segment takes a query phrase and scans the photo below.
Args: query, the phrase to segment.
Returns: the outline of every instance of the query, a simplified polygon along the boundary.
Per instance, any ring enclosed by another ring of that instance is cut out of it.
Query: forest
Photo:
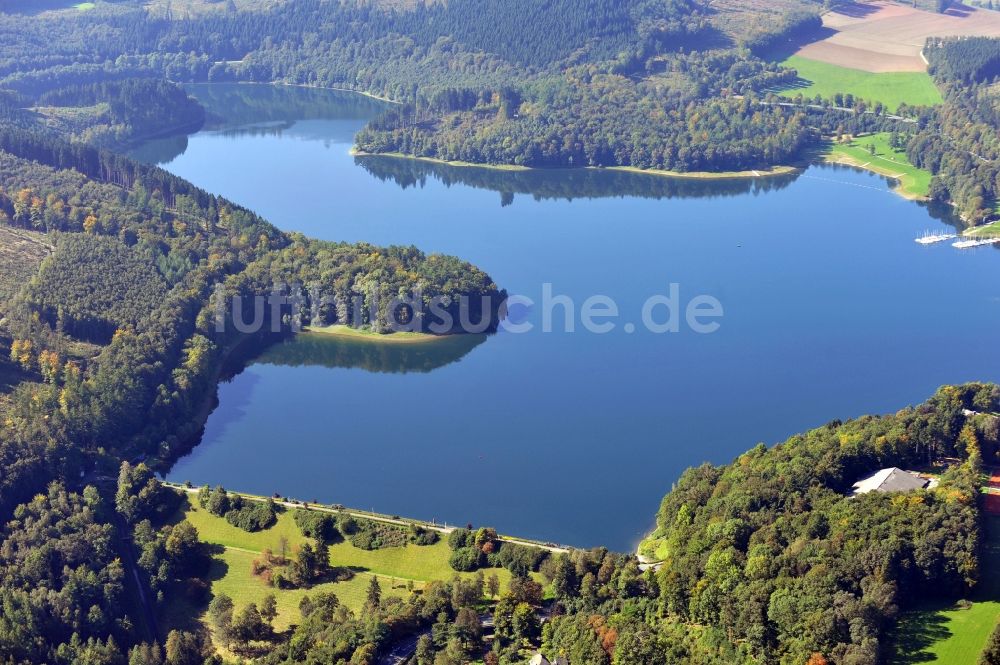
[[[678,171],[738,170],[783,163],[799,153],[810,134],[801,114],[778,106],[762,107],[748,97],[699,101],[698,88],[710,80],[717,91],[745,92],[782,78],[780,73],[736,57],[687,57],[675,61],[676,75],[689,81],[691,90],[665,87],[654,82],[636,85],[617,75],[593,73],[584,68],[569,71],[569,81],[540,86],[537,95],[526,99],[515,93],[499,94],[467,110],[451,112],[438,119],[429,111],[408,106],[387,113],[357,135],[358,150],[371,153],[397,152],[447,160],[540,167],[619,166]]]
[[[931,71],[945,95],[946,103],[935,110],[933,121],[919,131],[908,143],[907,150],[912,162],[934,174],[931,196],[939,200],[953,202],[966,220],[972,223],[980,223],[994,216],[1000,192],[1000,146],[1000,98],[995,85],[1000,74],[1000,39],[942,39],[928,45],[927,56],[931,64]]]
[[[72,140],[102,147],[122,149],[143,140],[185,130],[192,131],[198,129],[205,121],[204,109],[178,85],[161,79],[125,79],[54,89],[41,94],[35,102],[34,112],[41,116],[39,124],[49,127],[55,134]]]
[[[977,501],[980,467],[998,462],[998,388],[979,384],[943,388],[925,403],[892,415],[831,423],[769,449],[760,445],[728,465],[691,468],[662,501],[651,543],[669,555],[659,572],[641,570],[635,557],[599,549],[547,556],[501,541],[494,530],[458,529],[448,538],[450,568],[474,576],[433,583],[405,600],[385,593],[373,576],[362,613],[351,612],[334,594],[309,593],[287,632],[275,629],[273,601],[244,603],[220,594],[207,606],[211,632],[170,627],[160,635],[147,634],[143,591],[155,608],[173,595],[208,605],[209,550],[191,523],[167,519],[177,499],[154,472],[192,447],[229,359],[285,337],[301,323],[348,324],[386,333],[400,313],[389,305],[404,294],[403,318],[422,329],[433,321],[432,298],[485,303],[471,317],[496,322],[505,293],[485,272],[455,257],[426,254],[415,248],[322,242],[282,232],[251,211],[119,152],[138,139],[207,120],[178,83],[236,81],[340,87],[385,96],[400,103],[357,135],[360,151],[534,167],[622,166],[673,171],[743,170],[791,163],[828,137],[889,130],[917,165],[933,172],[932,197],[954,203],[970,223],[991,217],[1000,191],[996,39],[934,41],[926,54],[947,103],[934,109],[903,107],[896,114],[854,97],[779,99],[769,91],[797,76],[760,55],[817,28],[819,3],[792,1],[769,8],[716,11],[695,0],[557,0],[553,2],[458,0],[396,11],[373,4],[300,0],[257,11],[221,10],[183,17],[110,2],[87,12],[0,17],[0,240],[35,245],[24,263],[0,265],[0,658],[6,662],[109,665],[216,663],[219,646],[259,663],[374,663],[396,639],[418,635],[414,664],[517,663],[528,645],[580,665],[643,665],[654,662],[873,665],[883,660],[894,622],[921,597],[962,599],[980,583],[980,522]],[[365,551],[407,544],[431,546],[436,536],[392,527],[333,525],[306,514],[295,523],[314,542],[291,558],[263,561],[259,572],[300,590],[331,573],[322,549],[335,531]],[[945,468],[937,488],[903,496],[844,497],[857,477],[891,465]],[[275,504],[246,502],[217,487],[198,497],[204,509],[245,533],[265,529],[277,519]],[[268,312],[261,333],[241,333],[233,321],[277,283],[303,286],[304,313]],[[377,176],[415,184],[428,176],[474,180],[436,167],[367,164]],[[686,185],[632,185],[649,197],[684,195]],[[505,203],[525,187],[511,174],[500,186]],[[492,610],[496,639],[485,641],[479,614]],[[496,570],[513,576],[505,590],[491,582]],[[619,193],[614,178],[594,191]],[[357,366],[340,356],[330,364]]]
[[[146,468],[122,470],[114,493],[103,479],[114,479],[121,459],[148,458],[155,465],[188,448],[197,435],[229,350],[243,343],[267,344],[271,322],[258,334],[243,335],[232,323],[217,327],[218,316],[233,317],[231,302],[220,311],[212,299],[217,283],[245,298],[267,294],[276,279],[309,278],[324,288],[361,288],[361,284],[395,294],[417,291],[426,296],[489,297],[498,308],[504,295],[486,274],[461,261],[405,248],[321,244],[284,234],[256,215],[162,171],[98,148],[7,124],[0,132],[0,224],[16,233],[46,232],[53,246],[33,277],[2,304],[5,357],[1,372],[24,379],[4,388],[0,426],[0,523],[4,523],[0,559],[0,599],[5,609],[0,624],[0,653],[11,662],[120,663],[143,637],[143,620],[123,599],[133,595],[123,542],[141,552],[137,564],[154,596],[183,576],[198,579],[197,537],[179,526],[152,526],[169,503]],[[202,645],[194,636],[178,634],[166,642],[167,649]],[[234,508],[233,522],[246,525],[268,517]],[[290,322],[282,318],[275,329],[289,331]],[[384,317],[363,321],[384,328]]]

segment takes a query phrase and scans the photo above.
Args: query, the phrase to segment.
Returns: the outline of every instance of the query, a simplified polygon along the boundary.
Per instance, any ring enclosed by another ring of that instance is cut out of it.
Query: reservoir
[[[202,442],[169,472],[170,479],[360,508],[454,524],[493,525],[505,533],[574,545],[631,549],[651,525],[660,501],[685,468],[705,462],[724,464],[759,442],[770,444],[833,419],[893,411],[924,400],[942,383],[1000,379],[1000,253],[989,247],[960,251],[947,242],[926,246],[913,242],[926,231],[955,232],[944,215],[895,195],[884,178],[844,168],[817,165],[800,174],[771,179],[704,181],[590,170],[529,172],[446,166],[404,159],[350,156],[354,134],[384,106],[361,95],[286,87],[221,85],[190,87],[208,109],[210,121],[199,133],[144,144],[135,155],[256,211],[283,229],[329,240],[406,245],[461,257],[483,268],[507,291],[524,297],[512,316],[532,330],[401,345],[307,334],[266,351],[219,389],[219,405],[208,420]],[[681,318],[692,299],[709,297],[722,308],[716,332],[699,332],[681,320],[678,332],[654,333],[643,322],[643,309],[655,297],[654,319],[666,321],[673,288]],[[581,322],[584,303],[596,295],[613,302],[619,312],[609,333],[587,332]]]

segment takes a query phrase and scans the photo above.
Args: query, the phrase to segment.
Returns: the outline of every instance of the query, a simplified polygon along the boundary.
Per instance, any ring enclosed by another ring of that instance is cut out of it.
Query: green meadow
[[[899,182],[897,192],[910,198],[925,198],[930,189],[931,173],[916,167],[912,164],[904,151],[894,148],[890,144],[890,133],[883,132],[856,137],[847,143],[830,142],[824,156],[826,161],[842,163],[866,169],[895,179]]]
[[[996,221],[991,223],[973,228],[966,231],[965,235],[976,237],[1000,237],[1000,221]],[[996,211],[1000,215],[1000,203],[998,202]]]
[[[339,568],[350,568],[355,576],[346,581],[317,584],[309,589],[278,589],[269,586],[251,573],[251,564],[266,548],[278,552],[284,537],[290,550],[308,541],[295,524],[292,509],[279,513],[276,524],[261,532],[249,533],[208,512],[197,504],[193,497],[187,496],[175,520],[187,519],[197,530],[200,539],[212,549],[212,565],[208,577],[211,595],[226,594],[233,598],[238,608],[251,602],[258,603],[268,594],[274,594],[278,602],[278,616],[274,624],[277,629],[284,629],[297,620],[299,602],[304,596],[320,592],[333,592],[345,606],[357,612],[364,605],[367,589],[373,576],[378,577],[384,594],[403,597],[420,592],[427,583],[438,580],[449,580],[456,576],[469,577],[475,574],[455,572],[448,563],[450,552],[445,535],[436,544],[427,546],[408,545],[370,551],[356,548],[348,540],[329,544],[331,566]],[[183,605],[167,608],[167,621],[172,625],[190,624],[190,615],[200,616],[206,608]],[[511,575],[506,569],[484,569],[485,576],[496,574],[503,588],[507,588]]]
[[[873,102],[880,102],[893,111],[902,103],[913,105],[933,105],[942,103],[942,96],[929,75],[923,72],[872,73],[825,63],[794,55],[783,61],[783,65],[798,71],[799,80],[796,84],[774,91],[791,98],[800,93],[806,97],[813,97],[817,94],[825,98],[832,99],[836,93],[852,94],[857,98]]]
[[[891,663],[895,665],[908,665],[918,663],[939,663],[947,665],[967,664],[975,665],[1000,615],[1000,602],[990,600],[973,603],[967,607],[958,605],[932,606],[906,613],[901,620],[896,632],[897,651]]]

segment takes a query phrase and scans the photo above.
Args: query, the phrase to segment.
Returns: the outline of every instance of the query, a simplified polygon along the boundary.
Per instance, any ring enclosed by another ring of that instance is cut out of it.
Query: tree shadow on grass
[[[786,95],[792,91],[808,88],[813,85],[813,81],[798,76],[794,81],[781,86],[782,93]]]
[[[166,595],[167,601],[159,610],[160,631],[164,633],[160,638],[164,638],[169,630],[181,630],[195,633],[203,628],[200,619],[202,614],[214,597],[210,589],[213,583],[224,578],[229,573],[229,564],[219,557],[226,549],[220,545],[203,544],[205,554],[211,557],[207,570],[195,577],[176,581]]]
[[[891,656],[888,662],[892,665],[910,665],[933,661],[937,658],[929,649],[935,644],[951,636],[951,631],[946,627],[947,619],[942,612],[947,606],[934,609],[930,608],[909,613],[900,620],[895,632]]]
[[[940,603],[926,606],[907,613],[902,617],[893,634],[891,657],[887,660],[892,665],[909,665],[937,660],[937,656],[930,651],[931,647],[952,635],[946,624],[948,619],[942,612],[959,610],[962,604]],[[976,602],[1000,600],[1000,516],[984,515],[983,540],[980,560],[982,577],[970,600]]]

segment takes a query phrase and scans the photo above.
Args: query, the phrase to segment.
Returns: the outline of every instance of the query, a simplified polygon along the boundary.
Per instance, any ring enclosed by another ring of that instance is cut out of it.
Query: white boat
[[[985,238],[983,239],[968,239],[955,242],[952,246],[959,249],[965,249],[993,244],[1000,242],[1000,238]]]
[[[933,234],[928,231],[922,236],[915,239],[916,242],[921,244],[928,245],[949,240],[958,236],[955,234],[947,234],[943,233]]]

